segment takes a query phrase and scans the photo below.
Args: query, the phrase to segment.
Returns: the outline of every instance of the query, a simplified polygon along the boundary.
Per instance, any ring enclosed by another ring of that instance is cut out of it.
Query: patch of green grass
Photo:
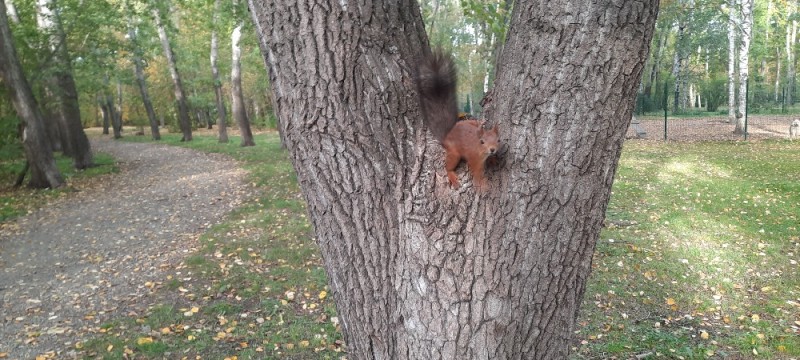
[[[775,358],[797,357],[800,353],[800,339],[792,325],[800,316],[800,278],[797,274],[800,248],[800,214],[797,209],[800,199],[800,162],[795,161],[800,154],[800,146],[786,141],[749,142],[675,143],[629,142],[625,145],[607,214],[607,226],[601,234],[579,321],[578,334],[573,351],[573,358],[627,358],[649,353],[655,358],[701,359],[710,357]]]
[[[256,192],[255,200],[234,211],[221,223],[213,226],[198,239],[197,251],[188,255],[181,266],[158,287],[156,296],[163,300],[140,318],[127,320],[139,323],[138,329],[117,333],[117,339],[137,358],[162,358],[166,352],[192,358],[197,355],[207,358],[223,358],[236,356],[241,359],[288,358],[339,359],[343,345],[325,275],[293,170],[286,153],[281,148],[277,134],[259,134],[255,139],[257,146],[241,148],[238,138],[232,137],[229,144],[219,144],[215,137],[196,134],[192,142],[180,142],[180,134],[163,134],[161,143],[226,154],[236,160],[248,171],[247,190]],[[137,345],[137,338],[152,337],[154,341],[145,348]],[[150,141],[148,137],[125,136],[122,141]],[[142,325],[156,333],[141,334]],[[100,354],[102,349],[95,347],[92,351]]]

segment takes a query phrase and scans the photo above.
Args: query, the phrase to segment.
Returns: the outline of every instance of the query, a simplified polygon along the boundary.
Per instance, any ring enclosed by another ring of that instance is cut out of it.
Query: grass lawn
[[[692,143],[630,142],[626,144],[615,182],[605,228],[598,243],[576,335],[573,359],[625,359],[651,354],[645,358],[701,359],[706,358],[791,358],[800,356],[800,278],[798,266],[800,247],[800,144],[783,141],[759,142]]]
[[[573,359],[659,359],[749,358],[784,359],[800,357],[800,208],[800,142],[763,141],[750,143],[733,142],[693,143],[629,142],[625,146],[603,232],[598,243],[573,346]],[[173,275],[148,285],[162,302],[144,316],[121,318],[103,325],[103,333],[76,345],[84,356],[111,359],[137,358],[240,359],[338,359],[344,355],[333,304],[293,169],[275,134],[256,135],[256,147],[240,148],[236,137],[227,145],[198,132],[193,142],[179,143],[179,135],[164,135],[164,143],[229,154],[249,170],[249,185],[258,195],[256,200],[238,210],[200,238],[200,251],[189,255]],[[125,141],[150,141],[147,137],[127,136]]]

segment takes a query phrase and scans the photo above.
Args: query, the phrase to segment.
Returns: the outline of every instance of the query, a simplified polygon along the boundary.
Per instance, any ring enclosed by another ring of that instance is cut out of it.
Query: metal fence
[[[768,93],[768,88],[758,86],[754,89],[748,88],[748,110],[745,116],[745,132],[735,133],[735,123],[729,122],[725,106],[720,106],[715,112],[708,112],[697,108],[681,111],[673,111],[674,97],[665,90],[663,96],[659,99],[662,104],[658,112],[634,115],[626,137],[655,140],[697,141],[714,140],[788,139],[790,125],[794,119],[800,119],[800,102],[794,106],[786,104],[792,100],[785,99],[783,94]]]

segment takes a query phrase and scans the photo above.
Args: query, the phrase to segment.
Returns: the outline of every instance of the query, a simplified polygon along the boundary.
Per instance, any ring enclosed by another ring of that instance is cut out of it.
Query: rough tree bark
[[[78,99],[78,93],[72,73],[71,61],[66,44],[66,36],[60,21],[54,0],[37,0],[37,22],[42,31],[46,33],[49,40],[50,49],[53,53],[53,75],[47,82],[57,106],[64,154],[73,158],[73,164],[76,169],[84,169],[93,165],[93,157],[89,141],[83,129]]]
[[[414,0],[356,2],[325,1],[249,0],[255,18],[266,37],[266,54],[276,109],[321,248],[348,347],[348,356],[357,359],[565,359],[622,146],[632,112],[658,9],[658,1],[616,1],[518,0],[515,4],[507,43],[499,60],[493,100],[487,108],[488,120],[498,122],[509,151],[499,170],[489,173],[490,190],[484,195],[475,192],[467,172],[461,171],[462,188],[451,189],[445,176],[442,148],[423,127],[412,73],[428,44],[418,6]]]
[[[148,117],[151,130],[151,135],[153,140],[161,140],[158,121],[148,92],[146,79],[144,73],[142,57],[142,51],[137,40],[137,29],[132,18],[128,18],[129,26],[128,33],[132,48],[135,76],[142,100]]]
[[[17,113],[22,122],[23,130],[22,140],[25,154],[31,173],[29,185],[36,188],[56,188],[63,185],[64,181],[56,165],[48,139],[42,115],[29,84],[25,77],[17,55],[8,21],[5,2],[0,2],[0,78],[5,86]]]
[[[178,120],[179,126],[183,134],[182,141],[192,141],[192,128],[189,116],[189,110],[187,101],[173,51],[169,39],[159,8],[159,4],[154,4],[152,10],[154,19],[165,56],[167,60],[168,66],[173,83],[175,100],[178,108]]]
[[[227,116],[224,100],[224,96],[218,67],[218,48],[219,44],[217,27],[219,26],[219,17],[221,0],[215,0],[214,5],[214,11],[212,21],[212,28],[211,43],[210,58],[213,82],[216,99],[216,104],[218,120],[217,121],[219,135],[217,140],[221,143],[229,143],[226,120]]]
[[[255,144],[250,123],[245,106],[243,91],[241,81],[241,48],[239,44],[241,36],[241,31],[245,21],[239,20],[236,25],[231,34],[232,60],[231,67],[231,80],[232,116],[235,120],[239,128],[241,139],[240,146],[254,146]],[[238,0],[233,0],[234,12],[234,18],[237,15],[235,10],[238,5]]]
[[[744,134],[745,130],[745,116],[748,103],[747,99],[748,91],[747,87],[749,76],[749,52],[752,32],[753,18],[753,0],[741,0],[741,11],[740,26],[738,54],[739,60],[738,68],[739,72],[739,83],[738,106],[736,113],[736,123],[734,133],[739,134]]]

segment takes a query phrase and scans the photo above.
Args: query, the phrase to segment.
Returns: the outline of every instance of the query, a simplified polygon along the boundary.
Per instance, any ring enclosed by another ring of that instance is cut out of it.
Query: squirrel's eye
[[[481,139],[480,142],[480,144],[484,145],[483,144],[485,143],[483,139]]]

